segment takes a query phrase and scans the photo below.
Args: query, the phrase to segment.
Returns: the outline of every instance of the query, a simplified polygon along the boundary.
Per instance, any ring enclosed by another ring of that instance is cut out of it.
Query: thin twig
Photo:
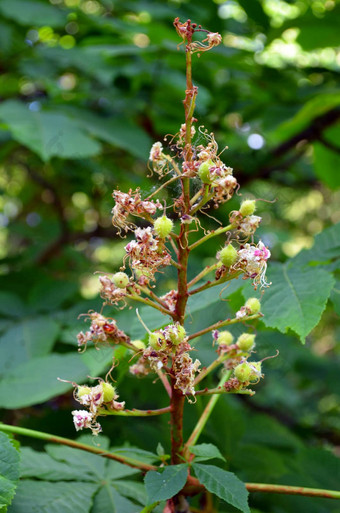
[[[224,321],[219,321],[212,325],[193,334],[188,337],[188,341],[201,336],[207,333],[216,329],[219,329],[226,326],[235,324],[241,322],[246,322],[250,320],[258,319],[263,315],[259,313],[253,315],[241,318],[241,319],[238,318],[228,319]]]
[[[116,416],[135,417],[145,417],[162,415],[166,413],[170,413],[170,406],[164,408],[152,410],[127,409],[121,410],[115,410],[99,409],[98,411],[99,415],[103,415],[105,416],[112,415]]]

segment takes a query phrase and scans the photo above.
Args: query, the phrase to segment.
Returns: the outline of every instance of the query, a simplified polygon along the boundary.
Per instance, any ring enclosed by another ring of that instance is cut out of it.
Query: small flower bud
[[[111,402],[116,396],[116,391],[114,387],[109,383],[104,382],[100,385],[102,386],[103,394],[103,402],[106,403]]]
[[[252,375],[252,369],[250,365],[246,362],[245,362],[236,366],[234,370],[234,374],[237,379],[242,383],[249,382]]]
[[[156,219],[154,223],[154,230],[156,234],[159,238],[164,239],[168,237],[173,227],[173,221],[169,218],[164,215],[163,216]]]
[[[246,301],[245,306],[247,310],[248,310],[251,315],[254,314],[259,313],[261,309],[261,305],[259,300],[256,298],[250,298]]]
[[[78,398],[80,398],[91,393],[91,388],[88,386],[79,386],[77,389],[77,393],[76,393]]]
[[[174,325],[169,326],[169,337],[173,345],[177,346],[183,342],[186,336],[186,332],[183,326],[178,323]]]
[[[224,331],[219,332],[217,339],[217,344],[220,345],[229,345],[233,343],[234,337],[231,332],[230,332],[226,330]]]
[[[149,344],[153,349],[157,351],[161,351],[165,349],[166,347],[166,340],[164,336],[161,332],[157,331],[149,334]]]
[[[135,341],[131,341],[131,343],[136,349],[140,350],[144,350],[146,347],[145,343],[143,341],[139,340],[133,340]]]
[[[249,380],[249,381],[254,382],[259,380],[262,376],[262,362],[260,361],[258,362],[250,362],[249,364],[251,368],[251,374]]]
[[[122,289],[126,287],[127,286],[129,282],[129,278],[128,275],[123,272],[118,272],[113,275],[112,280],[115,286]]]
[[[198,175],[202,182],[206,184],[211,184],[212,180],[210,174],[210,168],[214,166],[213,160],[209,159],[201,164],[198,170]]]
[[[238,255],[237,250],[231,245],[233,244],[229,244],[229,245],[223,248],[219,253],[219,259],[221,260],[222,264],[228,267],[232,266],[237,260],[238,259]]]
[[[255,335],[246,333],[242,333],[238,338],[236,344],[240,350],[247,352],[250,351],[255,345]]]
[[[240,213],[243,217],[252,215],[255,211],[256,207],[256,203],[255,200],[246,200],[242,202],[239,211]]]

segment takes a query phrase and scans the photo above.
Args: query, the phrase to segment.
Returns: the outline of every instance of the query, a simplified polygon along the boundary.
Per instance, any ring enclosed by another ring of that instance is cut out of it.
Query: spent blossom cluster
[[[217,389],[201,388],[201,383],[208,375],[217,371],[222,372],[223,393],[254,394],[249,386],[254,385],[263,377],[262,362],[252,360],[255,350],[255,335],[246,331],[236,339],[232,332],[223,328],[239,323],[254,322],[262,316],[259,298],[250,297],[231,319],[227,316],[196,332],[190,332],[191,326],[189,300],[203,291],[235,279],[251,280],[255,290],[267,288],[266,272],[270,251],[261,240],[255,241],[255,233],[262,219],[256,213],[256,199],[248,198],[240,202],[239,210],[223,213],[225,224],[214,228],[204,226],[200,213],[206,213],[225,204],[236,194],[240,195],[238,182],[229,164],[223,161],[214,135],[197,123],[193,115],[198,90],[191,81],[191,59],[193,54],[205,52],[221,43],[221,36],[194,24],[189,20],[183,23],[176,19],[174,24],[185,48],[187,67],[187,87],[184,101],[185,121],[166,147],[167,140],[155,142],[150,151],[148,168],[155,173],[161,183],[151,195],[139,189],[122,192],[118,188],[113,191],[112,221],[119,235],[131,236],[124,247],[125,253],[121,268],[112,273],[100,272],[99,279],[103,307],[100,313],[92,311],[85,314],[85,320],[90,322],[89,330],[78,334],[79,350],[85,350],[89,343],[99,350],[102,346],[123,347],[129,356],[129,371],[137,380],[154,374],[153,386],[164,386],[171,405],[160,410],[136,410],[136,404],[129,405],[130,410],[125,410],[125,402],[119,402],[116,390],[109,382],[101,380],[95,387],[75,385],[75,398],[85,409],[72,411],[76,430],[90,428],[95,435],[102,429],[96,417],[117,414],[146,416],[170,413],[170,422],[172,434],[172,463],[181,463],[185,454],[181,422],[184,400],[191,402],[199,395],[221,394],[221,386]],[[211,237],[218,237],[221,245],[214,263],[199,270],[196,276],[189,280],[188,270],[191,265],[191,255],[200,244],[208,245]],[[130,308],[131,322],[138,320],[143,326],[146,334],[139,340],[131,340],[129,329],[126,334],[119,326],[119,315],[117,321],[111,317],[117,309]],[[212,335],[211,351],[216,354],[215,360],[206,368],[198,359],[200,339]],[[157,329],[150,330],[143,318],[145,308],[163,313],[164,319]],[[158,278],[166,278],[169,267],[177,272],[177,285],[166,292],[158,286]],[[192,40],[196,33],[204,33],[200,40]],[[150,181],[155,180],[151,172]]]

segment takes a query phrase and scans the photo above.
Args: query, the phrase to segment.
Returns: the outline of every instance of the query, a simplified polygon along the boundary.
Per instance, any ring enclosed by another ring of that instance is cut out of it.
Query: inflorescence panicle
[[[152,194],[144,194],[139,188],[123,192],[118,189],[113,191],[114,205],[112,211],[112,222],[121,236],[133,231],[133,238],[127,242],[122,267],[114,274],[104,273],[99,274],[100,294],[105,308],[130,308],[140,302],[163,313],[167,318],[160,329],[150,331],[145,325],[145,337],[141,340],[131,341],[129,336],[120,329],[115,319],[91,310],[85,315],[90,324],[89,330],[78,334],[78,348],[83,351],[90,342],[95,347],[123,345],[131,352],[130,373],[139,378],[155,372],[160,378],[173,401],[180,396],[194,399],[198,383],[218,366],[225,372],[231,373],[223,388],[225,393],[244,393],[249,385],[255,385],[263,376],[260,361],[250,361],[255,349],[255,335],[244,332],[236,340],[232,333],[221,328],[261,317],[261,304],[257,298],[249,298],[232,319],[224,319],[198,333],[188,335],[183,325],[186,315],[186,302],[190,295],[239,277],[251,280],[255,289],[268,287],[266,272],[270,251],[262,241],[254,242],[254,236],[262,217],[255,215],[256,199],[245,199],[237,210],[230,211],[228,223],[212,230],[203,227],[198,219],[199,213],[228,202],[239,189],[232,167],[223,162],[214,134],[200,126],[195,126],[196,120],[193,115],[197,89],[191,82],[191,54],[206,52],[222,42],[219,33],[210,32],[188,20],[182,24],[177,17],[174,24],[185,48],[187,63],[187,86],[184,103],[186,120],[171,138],[169,151],[160,141],[153,143],[149,157],[149,169],[165,182]],[[85,409],[72,411],[76,430],[90,428],[95,435],[102,430],[97,418],[125,409],[125,402],[119,402],[116,388],[106,381],[100,380],[95,387],[75,385],[74,397]],[[188,285],[187,272],[189,252],[216,236],[225,237],[225,242],[216,255],[216,264],[202,271]],[[212,342],[217,354],[216,360],[208,368],[202,367],[199,359],[193,358],[194,340],[212,331]],[[178,273],[178,287],[161,296],[157,295],[156,280],[158,273],[165,273],[168,266],[174,266]],[[175,193],[171,198],[167,185],[176,181]],[[205,275],[213,269],[215,277],[205,282]],[[194,40],[195,33],[202,34],[201,40]],[[197,232],[203,232],[203,237],[197,241]],[[195,231],[194,243],[189,239]],[[190,289],[198,281],[198,288]]]

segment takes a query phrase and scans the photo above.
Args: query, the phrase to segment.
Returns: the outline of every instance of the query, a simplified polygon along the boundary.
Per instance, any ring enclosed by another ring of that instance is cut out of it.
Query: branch
[[[222,327],[235,324],[239,322],[244,322],[250,320],[258,319],[258,318],[262,317],[262,314],[258,313],[244,318],[239,319],[237,318],[232,319],[228,319],[224,321],[219,321],[216,323],[204,329],[189,336],[188,339],[189,340],[196,338],[216,329],[222,328]]]
[[[273,493],[293,495],[297,495],[313,497],[331,498],[336,499],[340,499],[340,491],[331,490],[323,489],[317,489],[304,487],[292,486],[270,484],[258,483],[246,483],[246,488],[251,492],[258,492]]]
[[[161,415],[170,412],[171,410],[170,406],[164,408],[153,410],[141,410],[137,409],[127,410],[129,409],[121,410],[110,410],[102,408],[98,410],[99,415],[105,416],[110,415],[130,417],[145,417]]]
[[[334,499],[340,499],[340,491],[324,489],[320,489],[303,487],[271,484],[259,483],[245,483],[245,486],[249,492],[275,493],[279,494],[296,495],[311,497],[327,498]],[[182,492],[188,495],[195,495],[205,490],[204,488],[196,478],[190,476],[185,487]]]
[[[65,438],[38,431],[4,424],[0,424],[0,431],[7,432],[38,439],[44,440],[48,442],[64,445],[77,449],[83,450],[106,458],[111,459],[132,467],[137,468],[143,471],[157,470],[157,467],[145,463],[136,459],[124,456],[121,456],[114,453],[105,451],[95,446],[81,443]]]
[[[331,142],[326,139],[325,139],[323,135],[320,135],[318,138],[318,139],[324,146],[333,151],[339,154],[340,154],[340,147],[337,146]]]
[[[125,296],[132,300],[145,304],[153,308],[158,310],[165,315],[173,316],[173,313],[169,310],[158,304],[154,302],[148,298],[144,298],[134,293],[130,293]]]
[[[195,396],[203,396],[229,394],[236,394],[253,396],[255,393],[253,390],[249,389],[244,389],[238,390],[234,389],[230,390],[226,390],[223,386],[217,386],[216,388],[210,389],[206,388],[195,392]],[[186,395],[191,395],[189,391]]]
[[[340,108],[336,108],[332,109],[321,115],[314,118],[309,126],[275,148],[271,152],[273,157],[278,157],[285,154],[296,146],[300,142],[306,140],[310,142],[319,139],[322,132],[330,126],[337,122],[340,118]]]
[[[219,393],[215,393],[206,406],[203,412],[191,434],[184,446],[186,456],[188,456],[190,446],[195,445],[210,416],[219,398]],[[222,377],[219,383],[217,388],[221,388],[224,384],[230,377],[232,371],[228,370]]]
[[[227,274],[218,280],[214,281],[209,281],[197,288],[191,291],[189,295],[193,295],[198,293],[202,291],[213,287],[227,282],[228,281],[238,278],[242,273],[242,271],[238,271],[233,274]],[[220,264],[219,266],[216,267],[220,267]]]
[[[194,249],[211,238],[231,230],[234,228],[234,224],[227,225],[229,226],[219,228],[215,230],[214,230],[191,245],[189,248],[190,251]]]
[[[272,150],[268,156],[269,163],[251,174],[251,179],[262,177],[261,178],[269,176],[271,172],[283,166],[286,168],[303,155],[303,148],[296,148],[299,143],[306,142],[304,143],[311,142],[318,140],[334,151],[339,152],[339,148],[338,148],[324,139],[323,132],[329,127],[336,123],[340,118],[340,108],[336,107],[318,116],[311,121],[309,126],[282,143]],[[297,153],[293,157],[282,164],[271,164],[271,162],[291,151],[293,149],[297,149]]]

